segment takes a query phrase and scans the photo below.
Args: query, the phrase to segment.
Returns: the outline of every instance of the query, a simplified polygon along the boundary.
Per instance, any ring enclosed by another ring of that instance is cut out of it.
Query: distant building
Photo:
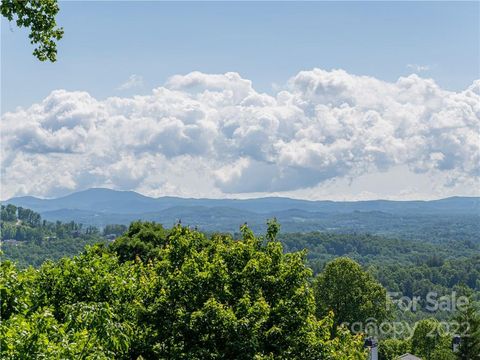
[[[408,353],[405,353],[407,354],[402,355],[397,358],[399,360],[422,360],[422,359],[418,357]]]
[[[378,360],[378,343],[374,338],[368,337],[370,338],[365,339],[364,347],[368,349],[369,350],[368,359],[369,360]]]
[[[103,237],[106,239],[112,241],[116,239],[117,237],[117,235],[115,234],[108,234]]]

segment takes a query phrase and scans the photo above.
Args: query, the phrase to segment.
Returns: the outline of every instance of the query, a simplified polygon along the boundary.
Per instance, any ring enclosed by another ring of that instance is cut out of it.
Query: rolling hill
[[[396,201],[380,200],[351,202],[313,201],[276,197],[248,199],[244,200],[232,199],[201,199],[170,197],[151,198],[132,191],[118,191],[100,188],[94,188],[53,199],[42,199],[30,196],[13,198],[3,202],[29,208],[41,214],[44,219],[53,221],[58,220],[66,222],[73,220],[80,223],[101,226],[114,223],[126,224],[139,219],[159,222],[169,226],[180,220],[185,224],[198,227],[206,231],[237,231],[240,224],[247,222],[254,231],[263,231],[266,218],[277,217],[282,225],[282,231],[289,232],[323,231],[346,232],[366,232],[397,235],[421,238],[421,234],[434,234],[438,238],[450,236],[451,228],[455,227],[457,232],[466,232],[466,238],[470,239],[479,232],[480,197],[455,197],[430,201]]]
[[[242,200],[238,199],[203,199],[172,197],[160,197],[156,198],[148,197],[132,191],[119,191],[102,188],[92,188],[62,197],[51,199],[43,199],[30,196],[12,198],[4,202],[29,208],[39,212],[51,211],[64,209],[93,211],[103,213],[134,214],[160,211],[175,207],[187,207],[198,206],[210,208],[218,207],[235,209],[260,213],[268,213],[295,209],[312,212],[341,213],[346,213],[354,211],[378,211],[399,214],[415,213],[430,214],[480,214],[480,197],[454,197],[429,201],[392,201],[386,200],[352,201],[339,202],[335,201],[312,201],[278,197],[255,198]]]

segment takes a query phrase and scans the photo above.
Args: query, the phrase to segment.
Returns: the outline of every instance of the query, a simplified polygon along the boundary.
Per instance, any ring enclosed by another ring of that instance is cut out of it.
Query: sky
[[[404,200],[479,194],[480,38],[480,3],[438,2],[234,2],[61,2],[58,22],[66,32],[59,44],[57,63],[42,63],[35,59],[26,32],[5,21],[1,23],[1,136],[2,159],[1,198],[22,195],[53,197],[92,187],[134,190],[150,196],[174,195],[193,197],[248,197],[276,195],[310,199],[354,200],[384,198]]]

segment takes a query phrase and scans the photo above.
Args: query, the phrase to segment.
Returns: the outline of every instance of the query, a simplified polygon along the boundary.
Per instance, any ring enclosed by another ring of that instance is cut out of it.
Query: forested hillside
[[[480,244],[476,241],[459,239],[457,234],[448,240],[415,241],[368,234],[353,233],[311,232],[309,233],[281,233],[278,238],[286,252],[291,252],[307,250],[306,258],[309,265],[315,273],[319,273],[327,262],[337,257],[346,256],[360,263],[372,273],[389,291],[401,293],[406,296],[423,296],[430,291],[436,291],[440,294],[447,294],[463,284],[475,291],[480,291]],[[76,255],[83,251],[85,245],[111,241],[125,232],[128,227],[121,225],[109,224],[101,231],[93,226],[83,226],[72,221],[67,223],[44,221],[37,212],[10,204],[2,207],[1,217],[2,221],[1,228],[3,258],[13,260],[20,268],[30,265],[39,266],[46,260],[55,260],[65,256]]]
[[[23,267],[30,265],[39,266],[46,260],[53,260],[58,259],[64,256],[70,256],[78,254],[83,251],[85,246],[105,241],[96,227],[79,224],[72,221],[65,223],[59,221],[51,222],[43,220],[39,214],[31,210],[9,204],[1,206],[1,234],[3,258],[12,260],[16,262],[18,266]]]
[[[33,197],[21,197],[9,199],[8,203],[34,210],[50,221],[74,222],[101,227],[111,224],[122,224],[127,225],[136,220],[155,221],[170,227],[180,219],[184,223],[209,232],[238,232],[238,223],[248,222],[250,228],[257,233],[262,233],[266,230],[265,219],[276,217],[281,223],[284,232],[300,232],[323,231],[345,233],[357,232],[378,234],[406,239],[434,242],[446,241],[456,238],[477,242],[480,231],[480,199],[476,197],[457,197],[431,201],[387,201],[383,200],[350,202],[318,201],[310,201],[277,197],[246,199],[195,199],[172,197],[151,198],[132,191],[120,191],[96,188],[74,193],[63,197],[51,199],[41,199]]]
[[[454,240],[443,242],[423,242],[391,238],[367,234],[342,234],[314,232],[306,233],[280,234],[279,239],[284,246],[285,251],[291,252],[307,249],[307,261],[315,273],[321,272],[326,263],[338,257],[346,256],[360,263],[390,292],[397,292],[403,296],[411,298],[418,296],[423,304],[429,292],[436,292],[439,296],[448,295],[465,286],[476,294],[480,294],[480,246],[470,241]],[[420,309],[410,314],[412,320],[433,315],[425,312]],[[439,313],[435,317],[442,318],[449,314]]]
[[[229,235],[216,234],[208,237],[200,232],[178,225],[168,230],[158,224],[134,222],[126,233],[107,247],[102,244],[87,248],[83,254],[53,262],[48,260],[37,269],[18,270],[11,261],[2,261],[0,283],[2,322],[0,326],[1,356],[6,359],[28,358],[133,359],[365,359],[367,355],[363,345],[366,334],[350,328],[347,324],[371,322],[373,316],[378,324],[388,320],[393,314],[385,289],[356,262],[344,257],[331,261],[316,278],[307,265],[305,251],[286,253],[277,238],[279,223],[270,220],[266,236],[257,238],[245,224],[241,229],[241,237],[236,240]],[[382,338],[381,359],[391,359],[405,351],[414,349],[418,354],[432,360],[454,359],[455,355],[450,349],[451,333],[440,331],[434,318],[421,321],[411,337],[398,339],[391,331],[375,334]],[[477,335],[469,332],[478,330],[478,316],[468,310],[451,314],[457,317],[467,316],[472,327],[462,335],[473,341],[465,353],[478,347]],[[437,335],[431,342],[424,334],[433,329]],[[340,295],[345,302],[336,301]]]
[[[244,358],[249,359],[364,359],[362,343],[366,332],[381,339],[380,358],[389,360],[402,353],[422,348],[424,333],[412,330],[419,324],[429,331],[440,331],[437,340],[424,350],[431,360],[454,359],[455,355],[450,350],[451,331],[445,330],[441,322],[452,321],[461,316],[472,317],[457,311],[430,312],[425,309],[427,295],[433,291],[440,297],[456,293],[470,296],[472,303],[480,299],[480,254],[478,242],[458,239],[424,242],[368,234],[319,232],[279,234],[280,224],[275,220],[269,221],[265,236],[258,237],[244,224],[235,235],[216,233],[208,235],[179,224],[170,229],[155,223],[134,222],[128,228],[123,225],[108,225],[102,231],[92,226],[85,227],[74,222],[64,223],[43,221],[40,215],[28,209],[2,205],[2,268],[0,289],[2,301],[2,355],[6,358],[55,358],[184,359]],[[404,324],[406,328],[402,333],[358,331],[339,326],[345,323],[360,322],[372,326],[372,318],[377,325],[387,321]],[[386,292],[397,292],[397,297],[419,298],[419,308],[406,312],[391,305]],[[336,298],[346,296],[350,305],[338,308]],[[85,245],[100,243],[83,252]],[[36,267],[23,270],[28,264]],[[245,357],[232,356],[241,352]]]

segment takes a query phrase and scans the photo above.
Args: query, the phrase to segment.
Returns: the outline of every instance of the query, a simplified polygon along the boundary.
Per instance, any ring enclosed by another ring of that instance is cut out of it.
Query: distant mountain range
[[[370,232],[372,217],[376,219],[375,223],[379,225],[388,219],[389,224],[400,221],[400,225],[412,217],[439,219],[446,217],[478,217],[480,213],[480,197],[455,197],[430,201],[390,201],[384,200],[339,202],[333,201],[311,201],[277,197],[258,198],[242,200],[234,199],[201,199],[170,197],[151,198],[132,191],[118,191],[100,188],[94,188],[53,199],[44,199],[28,196],[12,198],[2,202],[29,208],[40,213],[47,220],[74,221],[101,226],[111,223],[122,223],[127,224],[136,219],[156,221],[169,226],[180,220],[185,224],[197,226],[206,230],[235,231],[241,223],[247,222],[254,227],[261,228],[267,218],[276,217],[281,221],[283,229],[289,231],[306,231],[342,228],[360,231],[366,227]]]
[[[65,209],[91,211],[103,213],[110,212],[121,214],[144,213],[164,210],[176,207],[187,207],[228,208],[261,213],[266,213],[296,209],[305,211],[342,213],[356,211],[378,211],[394,213],[404,213],[408,212],[423,213],[480,213],[480,197],[452,197],[438,200],[426,201],[397,201],[381,200],[359,201],[313,201],[293,199],[281,197],[271,197],[240,200],[236,199],[202,199],[171,197],[162,197],[156,198],[148,197],[132,191],[119,191],[102,188],[92,188],[62,197],[51,199],[43,199],[31,196],[15,197],[3,202],[25,207],[40,212],[53,211]]]

